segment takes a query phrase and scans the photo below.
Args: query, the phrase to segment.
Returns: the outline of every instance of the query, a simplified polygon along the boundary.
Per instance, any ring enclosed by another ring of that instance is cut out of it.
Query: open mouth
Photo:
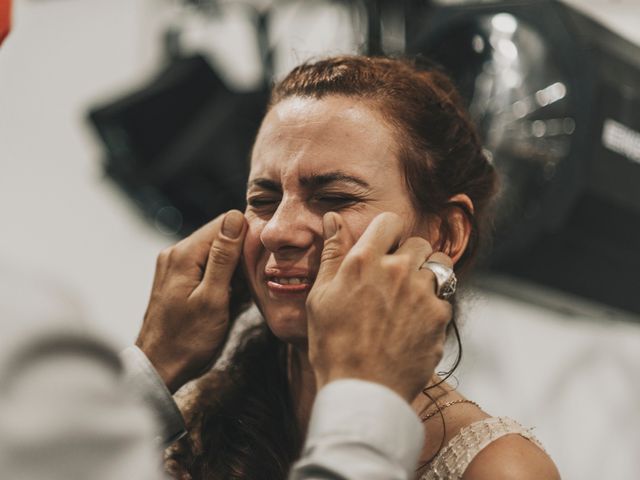
[[[310,285],[310,281],[308,277],[270,277],[268,281],[281,285]]]
[[[266,282],[268,290],[272,293],[277,295],[280,294],[288,295],[295,294],[307,294],[311,287],[312,281],[309,277],[302,276],[298,277],[290,277],[268,276]]]

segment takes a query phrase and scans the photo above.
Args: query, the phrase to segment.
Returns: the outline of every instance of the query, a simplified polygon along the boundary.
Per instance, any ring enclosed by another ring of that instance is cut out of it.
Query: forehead
[[[321,99],[294,97],[281,101],[270,110],[264,120],[255,142],[251,163],[251,178],[266,177],[285,183],[307,176],[337,170],[360,176],[372,184],[388,181],[400,174],[396,142],[392,131],[378,111],[361,100],[339,96],[331,96]]]

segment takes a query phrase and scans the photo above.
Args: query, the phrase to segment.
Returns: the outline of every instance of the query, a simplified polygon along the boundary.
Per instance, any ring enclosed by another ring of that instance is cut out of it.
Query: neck
[[[304,438],[305,437],[313,403],[317,392],[315,376],[308,358],[308,352],[306,347],[298,347],[290,344],[288,347],[288,373],[295,415],[301,432]]]

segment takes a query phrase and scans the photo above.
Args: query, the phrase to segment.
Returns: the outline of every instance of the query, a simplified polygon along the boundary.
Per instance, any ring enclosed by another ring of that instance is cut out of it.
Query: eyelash
[[[345,207],[361,200],[354,196],[325,195],[325,196],[312,197],[313,200],[330,204],[333,206]],[[280,199],[249,198],[247,201],[248,205],[257,209],[266,207],[278,203]]]
[[[352,196],[328,195],[324,196],[320,196],[316,198],[317,201],[329,203],[333,205],[342,205],[351,204],[356,202],[360,199]]]

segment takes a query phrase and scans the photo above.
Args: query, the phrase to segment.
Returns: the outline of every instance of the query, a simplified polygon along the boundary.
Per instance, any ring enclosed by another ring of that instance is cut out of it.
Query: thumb
[[[335,276],[343,261],[346,255],[354,243],[343,223],[341,216],[335,212],[327,212],[323,218],[323,226],[324,244],[321,256],[320,265],[315,284],[320,284],[331,281]]]
[[[246,223],[243,213],[237,210],[230,210],[224,217],[221,228],[212,242],[203,279],[203,283],[210,285],[216,285],[228,288],[234,271],[241,255],[244,237],[246,232]]]

